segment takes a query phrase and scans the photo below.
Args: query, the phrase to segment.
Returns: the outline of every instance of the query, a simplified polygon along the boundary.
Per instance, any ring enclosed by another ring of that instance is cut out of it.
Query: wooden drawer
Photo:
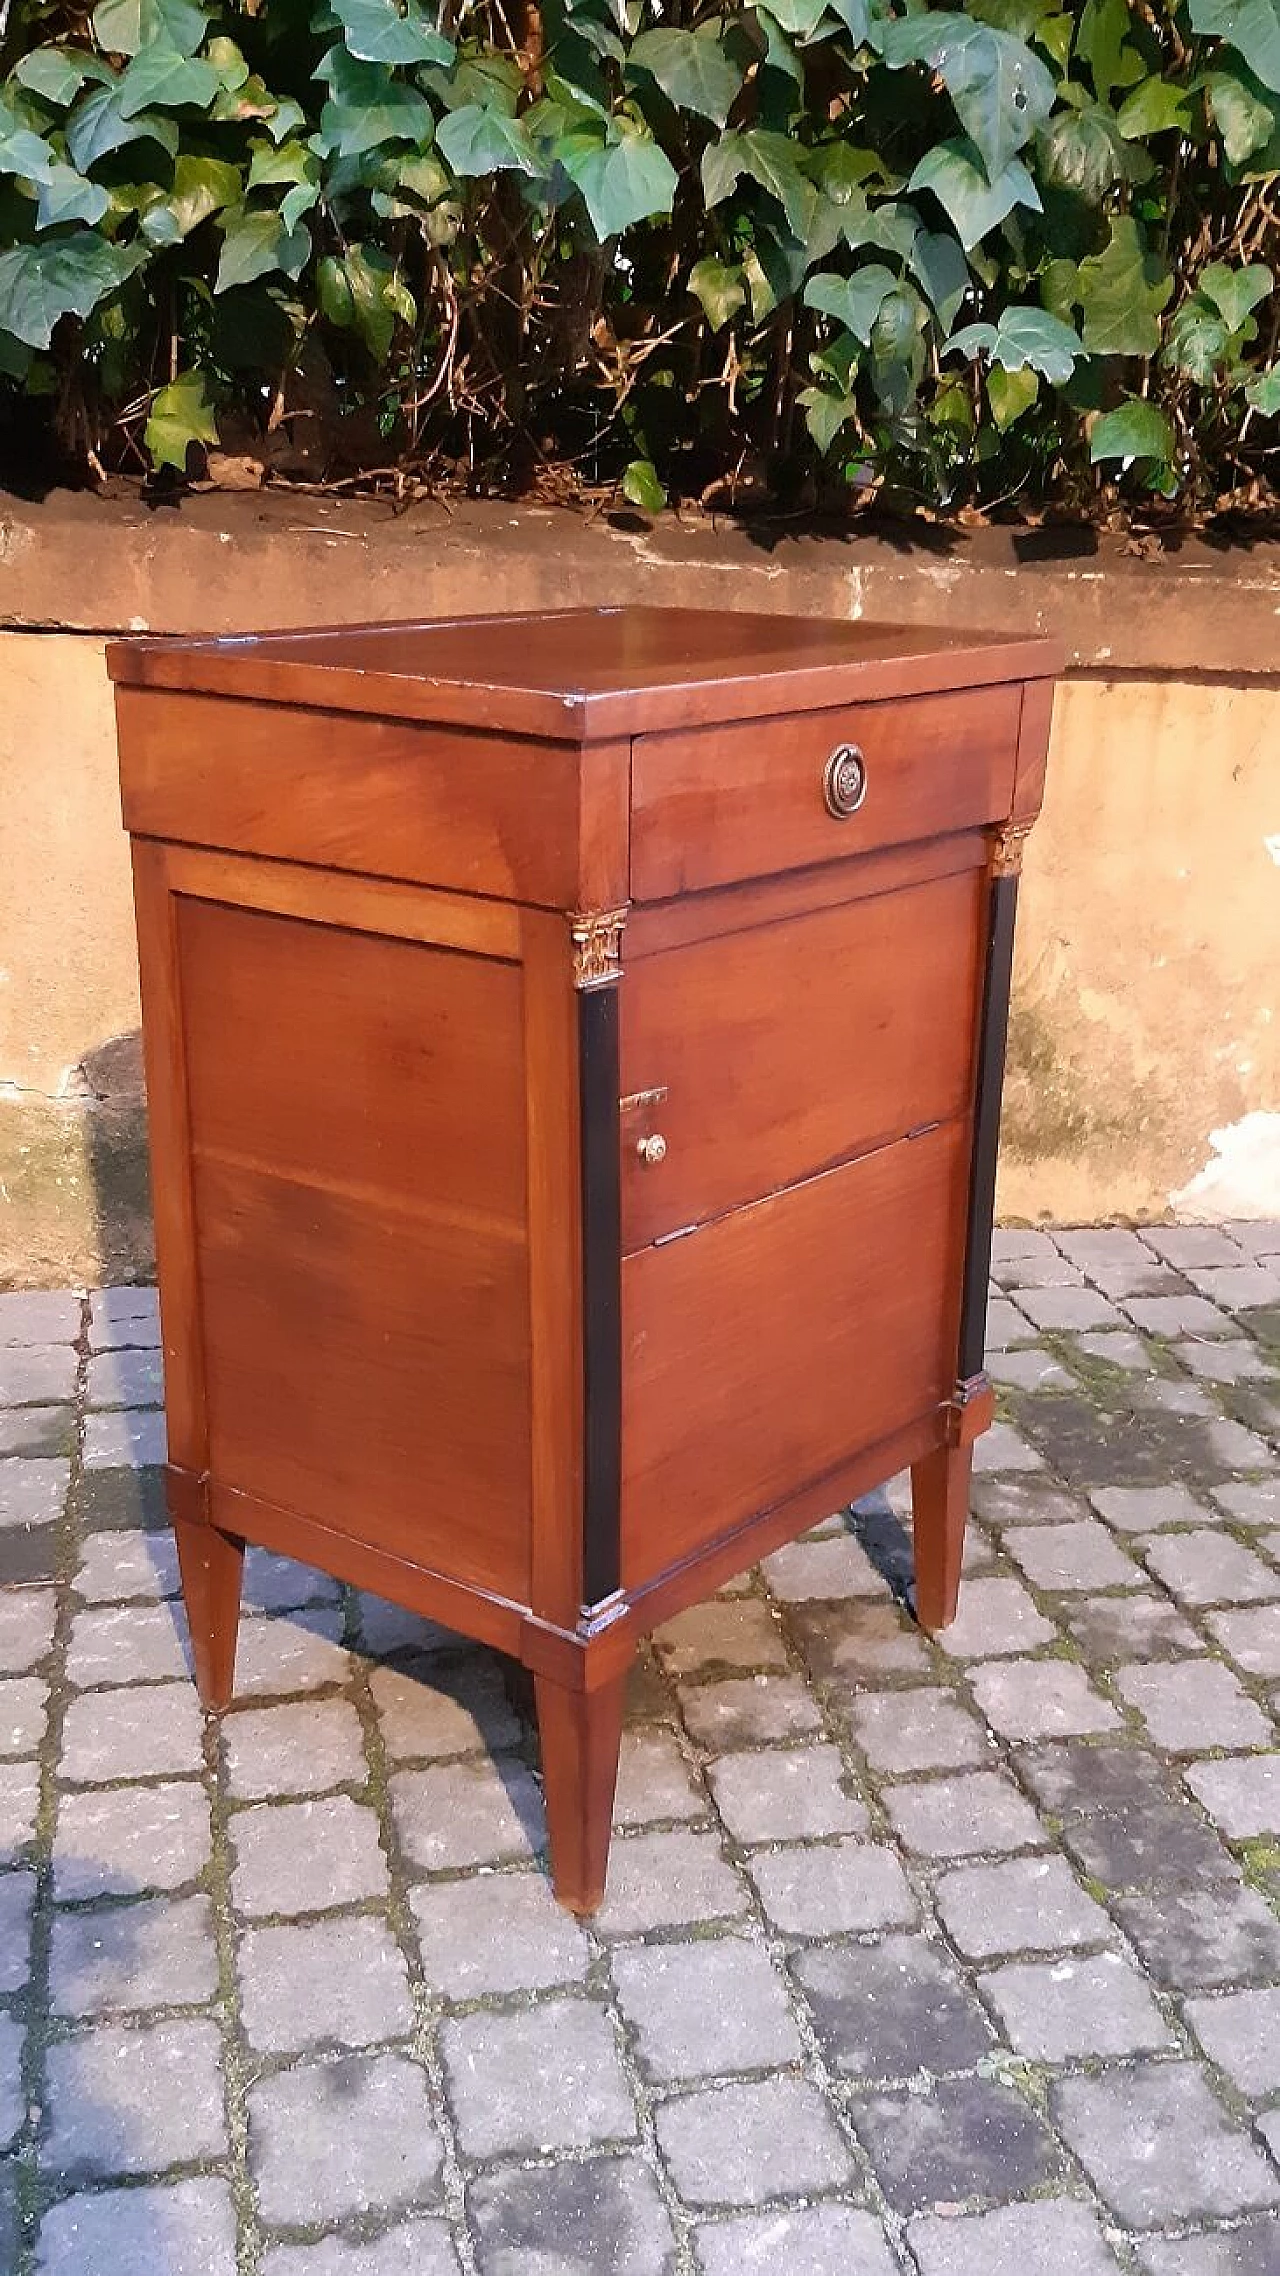
[[[1012,804],[1022,692],[1015,684],[641,737],[632,745],[632,898],[649,900],[855,855],[869,849],[935,837],[1003,818]],[[865,767],[865,794],[856,811],[838,819],[828,810],[824,781],[829,758],[842,745],[856,746]]]
[[[624,1111],[622,1122],[622,1227],[625,1252],[796,1182],[917,1127],[960,1115],[969,1096],[981,963],[984,874],[974,867],[899,890],[692,942],[635,960],[625,971],[620,1004],[622,1089],[629,1096],[664,1088],[667,1095]],[[646,1164],[638,1148],[657,1131],[667,1143],[663,1160]]]
[[[622,1581],[632,1589],[923,1415],[953,1388],[967,1177],[967,1123],[954,1123],[830,1172],[671,1243],[632,1255],[622,1266],[623,1380]]]

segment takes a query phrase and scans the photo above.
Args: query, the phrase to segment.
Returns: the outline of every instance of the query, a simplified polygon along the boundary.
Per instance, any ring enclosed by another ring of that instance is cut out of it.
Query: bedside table
[[[515,1656],[534,1674],[555,1891],[582,1914],[602,1899],[627,1674],[639,1635],[906,1465],[912,1472],[918,1618],[937,1629],[955,1615],[974,1437],[992,1418],[982,1344],[1014,912],[1022,844],[1041,802],[1056,650],[1044,641],[679,610],[623,609],[113,646],[125,821],[133,840],[169,1435],[168,1489],[202,1700],[218,1709],[231,1694],[244,1543],[290,1553]]]

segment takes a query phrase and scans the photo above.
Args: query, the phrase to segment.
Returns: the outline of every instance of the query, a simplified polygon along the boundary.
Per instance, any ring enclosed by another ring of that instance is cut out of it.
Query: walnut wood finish
[[[244,1542],[298,1555],[520,1658],[535,1676],[553,1870],[562,1901],[590,1912],[603,1892],[626,1676],[639,1635],[886,1475],[912,1469],[919,1619],[935,1628],[955,1613],[973,1439],[992,1414],[979,1351],[1017,862],[1040,801],[1054,656],[1046,643],[642,609],[114,647],[124,812],[133,837],[171,1454],[169,1489],[201,1697],[218,1707],[230,1696]],[[832,743],[858,743],[866,762],[866,800],[841,819],[823,801]]]

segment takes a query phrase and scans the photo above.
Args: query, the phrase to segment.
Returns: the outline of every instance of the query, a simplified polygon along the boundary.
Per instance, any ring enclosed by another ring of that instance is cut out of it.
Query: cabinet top
[[[106,654],[111,677],[124,684],[236,697],[264,703],[469,725],[571,742],[875,699],[1052,676],[1062,667],[1059,645],[1033,636],[998,635],[725,611],[627,607],[556,610],[432,621],[305,629],[210,639],[132,639],[110,643]]]

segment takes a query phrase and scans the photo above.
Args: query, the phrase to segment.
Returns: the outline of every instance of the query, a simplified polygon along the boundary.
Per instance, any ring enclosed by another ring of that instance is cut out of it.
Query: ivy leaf
[[[204,373],[192,371],[181,374],[155,395],[143,437],[155,468],[170,465],[183,475],[186,471],[187,449],[192,442],[210,444],[218,442],[218,431]]]
[[[165,45],[186,56],[194,56],[204,39],[209,24],[203,9],[192,0],[100,0],[91,20],[99,46],[108,53],[136,56],[151,45]]]
[[[19,59],[11,75],[15,82],[57,108],[66,109],[89,78],[100,84],[111,82],[113,75],[109,66],[100,58],[86,51],[50,46],[35,48]]]
[[[145,256],[139,248],[116,246],[92,230],[81,230],[70,236],[19,245],[0,255],[0,329],[31,348],[48,349],[55,324],[66,313],[84,318],[129,276]]]
[[[1213,385],[1229,359],[1231,350],[1230,332],[1218,310],[1198,291],[1180,307],[1170,321],[1162,359],[1166,364],[1201,385]]]
[[[868,43],[871,29],[870,8],[867,0],[828,0],[831,8],[844,24],[851,35],[855,47],[862,47]]]
[[[917,391],[924,364],[923,330],[927,322],[927,309],[911,286],[897,283],[881,304],[871,331],[871,373],[876,392],[884,407],[899,417],[908,407]]]
[[[1126,153],[1117,118],[1101,104],[1087,104],[1078,110],[1061,111],[1050,121],[1039,137],[1038,148],[1041,179],[1048,185],[1068,191],[1096,206],[1101,205],[1112,185],[1124,177]]]
[[[1128,0],[1087,0],[1076,31],[1075,50],[1088,62],[1099,101],[1105,103],[1113,89],[1132,86],[1144,76],[1144,65],[1140,54],[1127,44],[1126,36],[1132,23]]]
[[[452,62],[455,52],[454,43],[439,32],[416,0],[407,0],[403,15],[394,0],[331,0],[332,8],[342,27],[347,51],[358,60],[389,65],[424,63],[446,65]]]
[[[1280,93],[1280,0],[1190,0],[1190,19],[1193,30],[1217,36],[1236,48],[1265,87]]]
[[[907,186],[912,190],[930,190],[945,210],[967,252],[980,243],[1018,204],[1040,211],[1042,206],[1035,185],[1022,162],[1014,158],[994,182],[988,180],[971,143],[950,141],[935,145],[917,165]]]
[[[21,123],[9,107],[0,101],[0,174],[47,184],[51,179],[56,162],[54,150],[45,139]]]
[[[224,224],[223,244],[213,290],[217,295],[277,270],[293,278],[297,278],[312,250],[309,233],[305,229],[287,230],[280,214],[273,210],[256,211],[241,207],[230,212]]]
[[[1154,355],[1160,344],[1159,316],[1173,292],[1173,280],[1160,257],[1149,251],[1138,223],[1130,214],[1111,218],[1109,244],[1103,253],[1081,261],[1078,272],[1078,297],[1083,315],[1083,343],[1089,354]]]
[[[1242,166],[1257,151],[1264,149],[1277,128],[1276,116],[1249,82],[1237,75],[1219,72],[1210,75],[1207,82],[1210,109],[1231,165]]]
[[[968,263],[957,239],[949,233],[919,230],[914,237],[908,257],[910,267],[927,294],[944,335],[950,329],[969,289],[971,279]]]
[[[954,351],[969,357],[982,353],[1010,373],[1030,368],[1054,384],[1064,385],[1083,351],[1082,342],[1072,327],[1045,309],[1033,306],[1018,306],[1002,310],[996,324],[978,323],[966,327],[947,341],[945,353]]]
[[[1008,369],[996,364],[989,369],[986,380],[986,393],[996,426],[1002,433],[1012,426],[1036,401],[1039,393],[1039,377],[1031,368]]]
[[[568,168],[586,204],[595,234],[601,243],[647,217],[671,212],[677,183],[676,171],[656,141],[632,131],[592,149]]]
[[[180,140],[176,122],[157,113],[140,112],[129,119],[121,115],[118,99],[118,81],[96,89],[82,100],[67,122],[65,136],[68,156],[81,173],[88,173],[100,157],[139,140],[154,140],[175,160]]]
[[[74,168],[58,162],[54,164],[47,179],[40,185],[37,203],[37,225],[43,230],[78,219],[92,225],[101,221],[111,205],[108,193],[101,186],[86,179]]]
[[[468,103],[442,117],[435,134],[438,148],[458,177],[478,177],[493,172],[515,170],[531,177],[543,171],[529,131],[523,121],[489,104]]]
[[[743,82],[743,73],[725,52],[713,29],[699,32],[659,28],[642,34],[632,45],[628,62],[628,76],[634,69],[648,74],[678,109],[694,112],[722,128]]]
[[[1254,263],[1235,270],[1225,263],[1217,262],[1207,267],[1198,278],[1198,288],[1217,308],[1231,333],[1236,334],[1242,330],[1253,309],[1269,296],[1275,281],[1271,268],[1265,263]]]
[[[743,174],[756,182],[782,207],[794,237],[807,245],[818,207],[818,193],[798,163],[795,144],[787,136],[754,127],[746,132],[728,132],[704,151],[700,170],[707,204],[712,207],[730,195]]]
[[[187,236],[205,220],[239,201],[243,190],[243,179],[239,168],[230,162],[183,153],[176,160],[173,187],[168,203],[182,237]]]
[[[812,37],[826,11],[827,0],[770,0],[770,12],[784,31],[803,42]]]
[[[651,461],[645,458],[631,461],[622,475],[620,486],[624,498],[647,514],[653,516],[657,515],[667,503],[667,494]]]
[[[323,147],[330,156],[359,156],[390,142],[410,142],[425,148],[432,140],[435,122],[430,104],[415,88],[392,78],[386,68],[352,60],[342,46],[329,50],[315,75],[327,79],[331,96],[321,110],[320,131]]]
[[[805,287],[804,298],[806,305],[837,318],[865,348],[871,345],[872,332],[886,298],[897,290],[898,279],[881,264],[872,264],[848,277],[826,274],[812,277]]]
[[[843,427],[856,415],[856,399],[851,393],[834,393],[820,387],[809,387],[799,393],[798,400],[804,408],[806,426],[820,452],[826,457]]]
[[[316,280],[320,308],[329,321],[340,328],[356,330],[376,360],[384,361],[391,347],[397,315],[413,321],[414,304],[401,285],[397,268],[389,255],[374,245],[351,244],[341,257],[327,257],[318,264]]]
[[[1256,374],[1247,383],[1245,391],[1248,402],[1265,417],[1280,414],[1280,363],[1276,363],[1264,371]]]
[[[206,110],[220,91],[219,74],[208,63],[184,57],[177,48],[158,41],[142,50],[129,64],[115,87],[120,118],[131,119],[155,103],[168,110],[187,106]]]
[[[1094,464],[1114,459],[1154,461],[1159,464],[1168,464],[1174,456],[1175,445],[1172,428],[1166,415],[1150,401],[1134,398],[1116,409],[1102,414],[1094,421],[1090,435],[1090,458]]]
[[[880,27],[879,42],[885,60],[893,69],[910,60],[926,62],[942,78],[963,127],[982,155],[990,181],[994,182],[1053,109],[1056,92],[1053,76],[1023,40],[966,16],[941,11],[892,21]]]
[[[1127,140],[1136,140],[1174,129],[1185,131],[1190,121],[1190,97],[1187,89],[1153,76],[1135,87],[1121,105],[1116,122],[1120,135]]]
[[[698,299],[713,331],[720,331],[746,304],[746,286],[741,266],[725,264],[713,256],[707,256],[694,265],[689,274],[689,290]]]

